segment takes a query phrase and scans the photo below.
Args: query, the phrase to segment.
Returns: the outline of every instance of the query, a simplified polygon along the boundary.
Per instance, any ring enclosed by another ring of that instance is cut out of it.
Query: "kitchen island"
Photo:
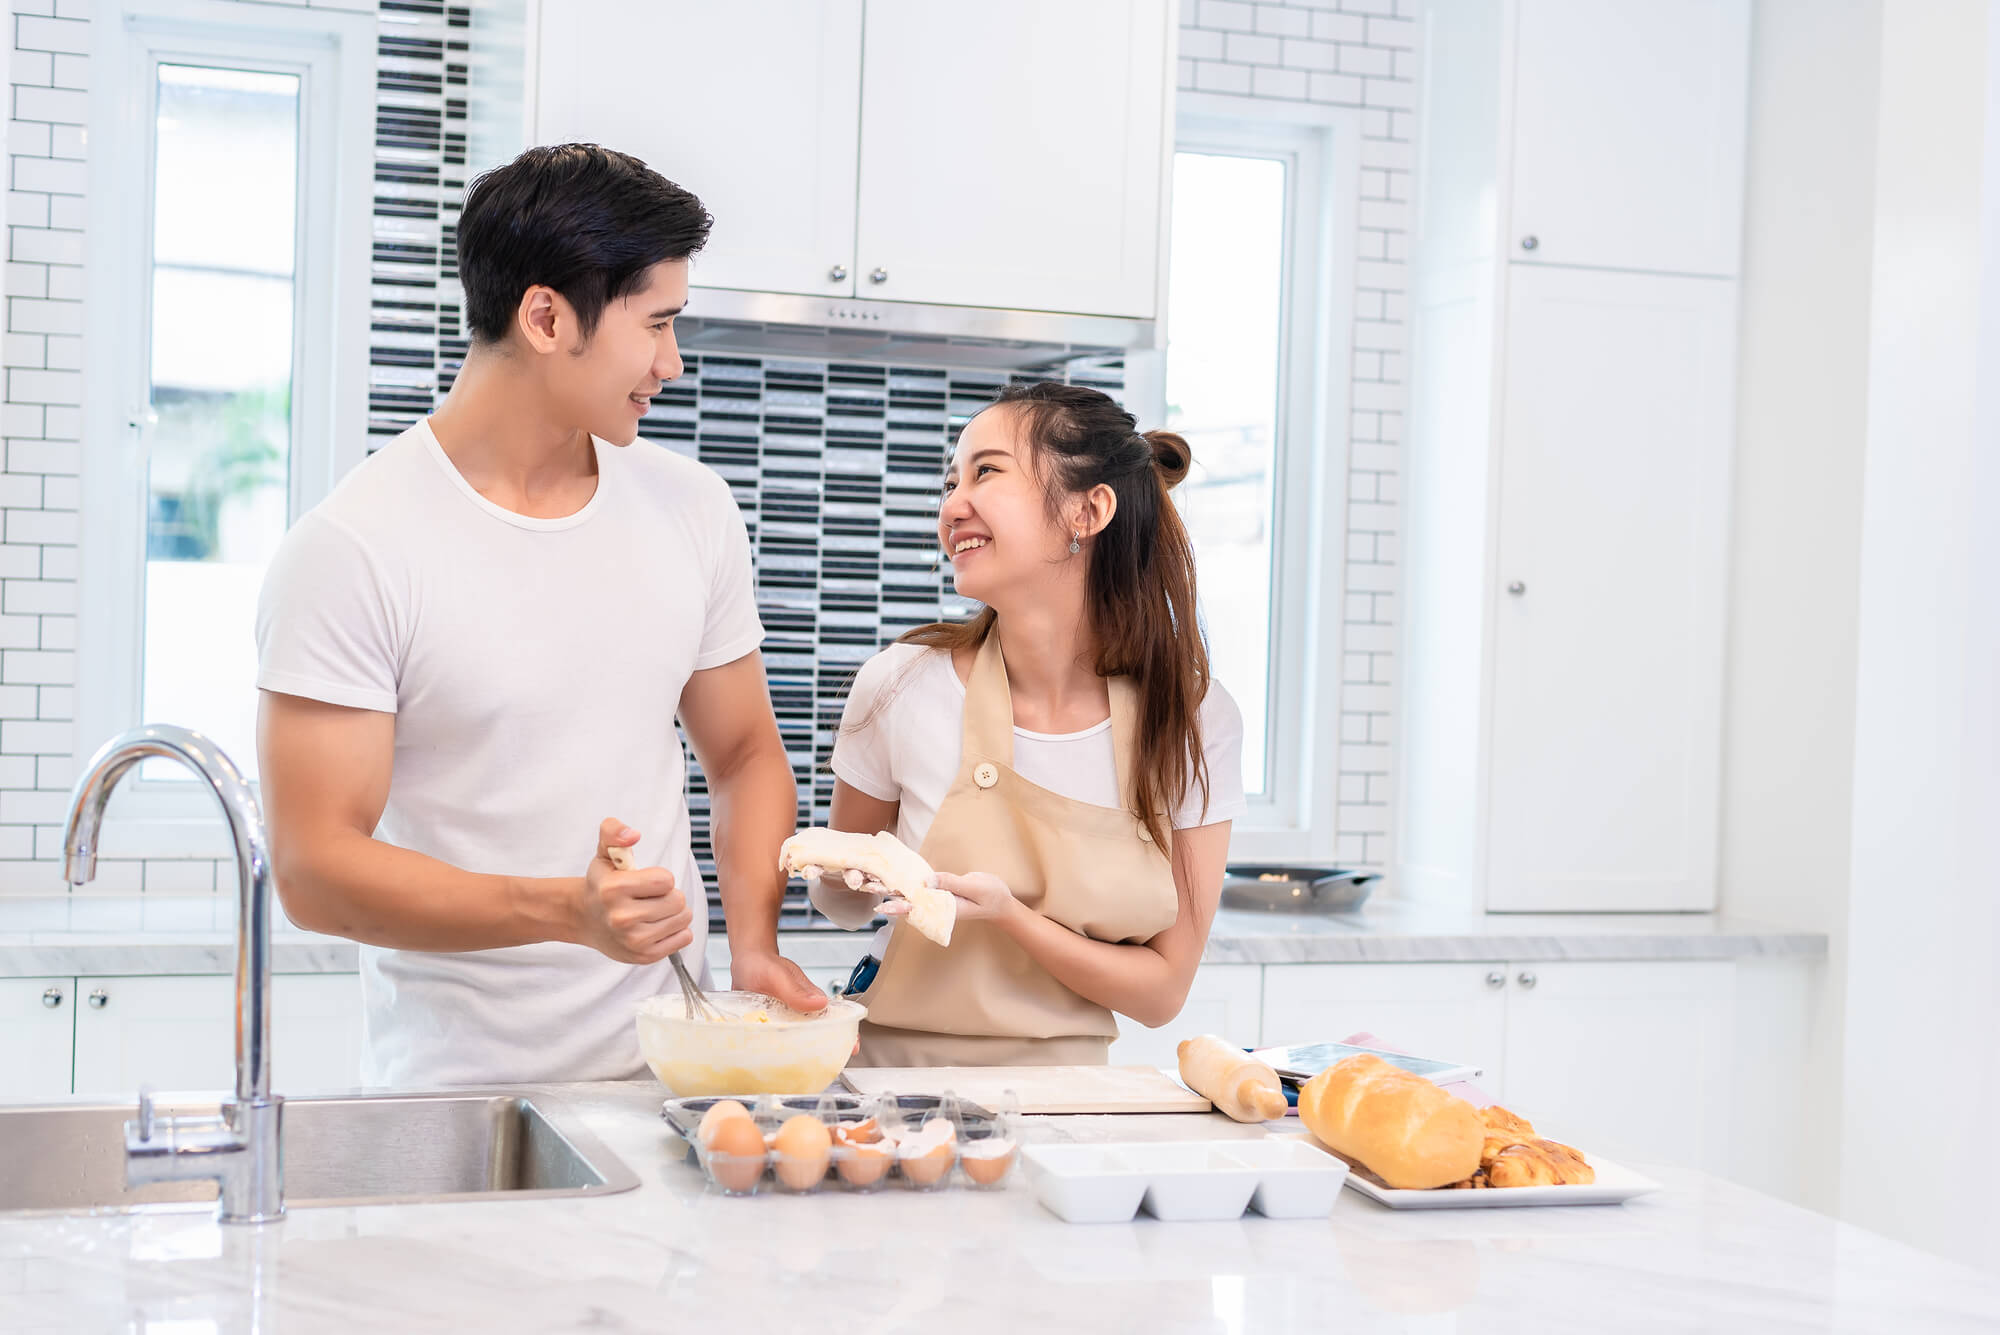
[[[0,1217],[0,1328],[11,1332],[164,1331],[733,1331],[1107,1332],[1816,1330],[1921,1332],[2000,1329],[2000,1282],[1848,1225],[1696,1172],[1646,1168],[1667,1190],[1618,1207],[1392,1212],[1346,1190],[1327,1219],[1209,1223],[1064,1224],[1041,1208],[1018,1172],[1007,1190],[724,1197],[712,1191],[659,1118],[660,1087],[638,1083],[550,1086],[642,1181],[634,1192],[591,1198],[298,1209],[277,1226],[221,1228],[206,1211],[137,1215]],[[1215,1116],[1029,1118],[1029,1141],[1099,1141],[1264,1135]]]

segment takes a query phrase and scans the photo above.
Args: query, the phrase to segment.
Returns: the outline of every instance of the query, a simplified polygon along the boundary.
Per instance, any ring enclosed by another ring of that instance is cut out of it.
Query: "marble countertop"
[[[1490,914],[1381,900],[1347,915],[1299,915],[1223,910],[1217,916],[1204,955],[1204,963],[1404,962],[1727,959],[1751,957],[1823,958],[1828,948],[1825,934],[1795,931],[1716,914]],[[0,977],[228,973],[234,966],[234,896],[227,896],[80,895],[0,898]],[[273,939],[274,968],[284,973],[351,972],[358,968],[355,944],[298,929],[280,917]],[[845,971],[868,945],[868,932],[787,932],[780,937],[784,952],[812,971]],[[712,967],[727,967],[727,942],[711,939],[708,955]]]
[[[658,1119],[659,1087],[638,1083],[551,1087],[642,1180],[638,1190],[600,1198],[295,1210],[279,1225],[221,1228],[207,1212],[0,1219],[0,1324],[11,1330],[349,1332],[353,1330],[555,1332],[854,1330],[874,1335],[1084,1330],[1169,1332],[1420,1331],[1576,1333],[1762,1329],[1919,1332],[1991,1329],[2000,1319],[2000,1280],[1698,1172],[1647,1168],[1667,1189],[1618,1207],[1392,1212],[1348,1190],[1324,1220],[1199,1222],[1068,1226],[1043,1210],[1018,1174],[1006,1191],[726,1198],[711,1192]],[[1208,1117],[1030,1118],[1029,1140],[1112,1140],[1258,1136],[1263,1130]]]

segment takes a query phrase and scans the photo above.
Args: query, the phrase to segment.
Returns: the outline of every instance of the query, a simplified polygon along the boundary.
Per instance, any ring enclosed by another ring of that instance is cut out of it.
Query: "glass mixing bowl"
[[[675,1097],[819,1093],[832,1084],[854,1052],[859,1024],[867,1009],[859,1003],[834,997],[819,1015],[804,1015],[758,993],[734,991],[707,993],[724,1019],[687,1018],[682,997],[677,991],[647,999],[636,1008],[637,1032],[642,1055],[659,1080]]]

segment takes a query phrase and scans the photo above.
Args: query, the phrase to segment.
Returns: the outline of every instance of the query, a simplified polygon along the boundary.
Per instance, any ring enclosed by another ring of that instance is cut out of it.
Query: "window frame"
[[[152,328],[153,184],[158,63],[274,71],[300,76],[300,192],[294,253],[294,330],[288,524],[325,496],[339,478],[365,457],[374,119],[353,112],[374,102],[376,25],[373,14],[198,0],[125,0],[93,24],[94,89],[90,96],[89,236],[95,238],[86,264],[81,497],[75,773],[109,737],[150,720],[142,718],[148,458],[145,436]],[[122,856],[218,856],[228,851],[209,791],[195,783],[134,777],[122,785],[108,812]],[[144,201],[143,226],[133,227],[135,193]]]
[[[1284,246],[1280,383],[1274,430],[1271,637],[1266,715],[1266,787],[1231,833],[1231,861],[1333,862],[1337,840],[1338,730],[1345,536],[1355,243],[1358,214],[1360,113],[1318,105],[1183,91],[1178,97],[1174,151],[1279,159],[1287,164],[1288,216]],[[1166,299],[1171,251],[1162,261],[1163,326],[1154,393],[1155,420],[1165,420],[1165,332],[1174,316]]]

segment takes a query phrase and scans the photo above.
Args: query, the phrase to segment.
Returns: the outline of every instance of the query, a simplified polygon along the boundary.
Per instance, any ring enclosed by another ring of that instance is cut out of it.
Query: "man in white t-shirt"
[[[732,982],[813,1012],[827,999],[777,952],[778,846],[795,828],[796,789],[768,698],[745,527],[725,482],[708,468],[635,437],[653,394],[682,371],[672,323],[688,297],[688,257],[704,243],[711,220],[697,199],[632,158],[590,145],[537,148],[472,184],[457,241],[472,347],[445,402],[359,467],[289,532],[267,575],[258,615],[261,784],[280,895],[294,922],[362,942],[366,1085],[426,1086],[641,1076],[633,1006],[674,986],[668,952],[680,951],[699,975],[707,927],[706,894],[691,848],[678,712],[712,791],[716,869],[730,937]],[[631,847],[636,870],[614,869],[609,846]]]

